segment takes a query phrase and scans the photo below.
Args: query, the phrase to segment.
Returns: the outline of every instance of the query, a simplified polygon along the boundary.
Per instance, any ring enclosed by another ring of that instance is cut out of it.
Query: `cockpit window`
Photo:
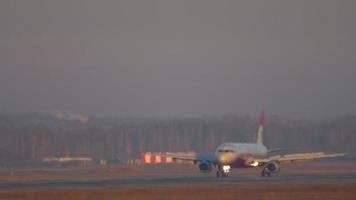
[[[234,153],[234,151],[233,150],[225,149],[219,149],[219,152],[222,153]]]

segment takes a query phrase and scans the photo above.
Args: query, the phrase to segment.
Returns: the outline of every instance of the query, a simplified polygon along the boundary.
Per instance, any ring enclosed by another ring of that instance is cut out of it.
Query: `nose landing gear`
[[[229,176],[230,168],[232,168],[228,165],[226,165],[220,166],[219,164],[218,169],[216,173],[216,177],[218,178],[225,177]]]

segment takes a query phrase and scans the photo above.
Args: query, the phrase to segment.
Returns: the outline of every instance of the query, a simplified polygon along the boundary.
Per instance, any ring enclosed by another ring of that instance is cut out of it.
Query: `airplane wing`
[[[306,153],[290,154],[282,155],[272,156],[268,158],[257,159],[253,159],[253,162],[256,162],[260,164],[258,165],[263,165],[269,162],[273,162],[272,161],[280,163],[297,162],[308,161],[313,160],[317,160],[325,158],[337,157],[344,156],[347,154],[345,153],[340,153],[326,154],[323,152],[314,152],[312,153]]]
[[[291,148],[276,148],[274,149],[270,149],[266,152],[268,153],[272,153],[284,151],[290,151],[295,149]]]
[[[166,156],[172,157],[174,159],[180,160],[184,160],[196,162],[207,162],[215,164],[219,163],[218,162],[215,156],[211,155],[179,155],[172,153],[167,153]]]

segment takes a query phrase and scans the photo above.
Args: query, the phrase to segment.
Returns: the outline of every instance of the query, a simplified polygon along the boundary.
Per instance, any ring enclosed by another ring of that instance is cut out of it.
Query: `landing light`
[[[224,165],[223,167],[223,171],[227,173],[228,173],[231,167],[228,165]]]
[[[250,166],[256,167],[260,164],[256,161],[255,161],[249,165],[252,165]]]

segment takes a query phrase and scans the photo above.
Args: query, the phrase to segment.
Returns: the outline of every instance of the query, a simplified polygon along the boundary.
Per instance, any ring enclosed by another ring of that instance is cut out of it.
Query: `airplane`
[[[256,143],[223,143],[217,147],[214,155],[210,155],[204,156],[200,155],[192,156],[182,156],[171,154],[167,155],[174,159],[179,160],[186,160],[191,161],[195,164],[198,164],[199,170],[206,173],[210,173],[214,167],[211,166],[217,166],[216,177],[220,178],[229,176],[230,170],[232,168],[247,168],[258,167],[262,168],[261,173],[261,177],[270,177],[272,174],[280,172],[280,163],[293,163],[301,161],[318,160],[318,159],[345,156],[345,153],[339,153],[327,154],[323,152],[301,153],[270,156],[268,154],[273,152],[283,150],[281,149],[276,149],[268,150],[266,146],[263,143],[264,121],[265,123],[264,110],[262,110],[259,120],[257,139]]]

